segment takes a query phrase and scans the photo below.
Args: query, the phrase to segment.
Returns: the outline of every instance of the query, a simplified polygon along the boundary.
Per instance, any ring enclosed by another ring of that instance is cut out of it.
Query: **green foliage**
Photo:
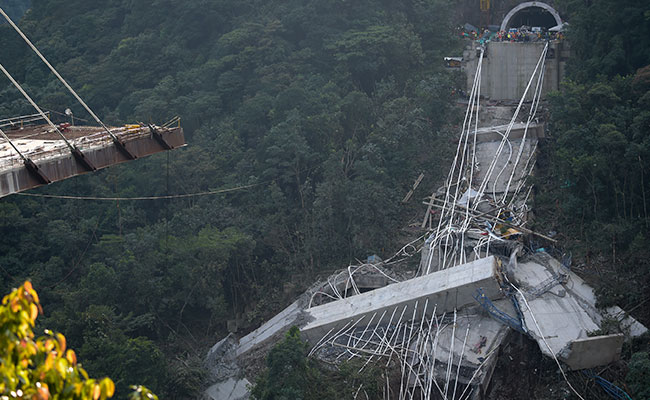
[[[306,356],[306,343],[301,340],[299,328],[293,326],[286,334],[284,340],[275,345],[269,353],[266,360],[267,368],[264,374],[260,377],[251,391],[253,398],[260,400],[274,400],[304,399],[309,389],[309,368]]]
[[[537,229],[561,231],[568,239],[566,245],[602,275],[596,285],[599,307],[620,306],[633,311],[634,317],[647,324],[650,313],[647,303],[650,274],[648,195],[648,179],[650,172],[650,111],[650,45],[644,38],[650,33],[649,4],[633,0],[614,3],[602,0],[588,2],[569,0],[563,3],[570,26],[568,34],[572,55],[569,62],[568,75],[559,92],[550,97],[551,118],[550,123],[551,140],[541,148],[541,174],[536,178],[539,187],[535,208],[539,216]],[[636,381],[643,368],[642,356],[636,354],[631,365],[628,383]],[[619,332],[619,325],[605,320],[599,333]],[[634,398],[645,398],[649,395],[637,386],[642,394]]]
[[[129,400],[158,400],[158,398],[155,394],[145,387],[139,385],[131,386],[132,392],[129,396]]]
[[[570,21],[569,38],[574,59],[571,64],[570,70],[573,77],[583,81],[590,81],[598,75],[603,75],[611,78],[616,75],[628,75],[634,73],[637,69],[650,64],[650,47],[645,39],[650,35],[650,7],[646,2],[634,0],[627,0],[616,2],[605,0],[596,0],[586,3],[581,0],[565,0],[562,5],[566,12],[563,16]]]
[[[635,398],[641,399],[650,398],[650,354],[646,352],[638,352],[633,354],[629,363],[628,366],[629,371],[626,377],[626,382],[630,389],[632,395]]]
[[[303,399],[328,399],[332,398],[347,399],[356,398],[361,387],[365,396],[369,398],[380,398],[380,389],[384,382],[383,376],[386,372],[373,365],[367,365],[363,362],[352,361],[344,362],[337,368],[333,369],[325,367],[306,357],[307,344],[301,340],[299,329],[294,326],[286,333],[285,338],[271,349],[266,360],[266,368],[259,377],[251,389],[251,394],[256,400]]]
[[[1,6],[3,10],[7,13],[12,20],[17,21],[21,18],[30,5],[30,0],[4,0]],[[6,24],[5,18],[0,18],[0,25]]]
[[[635,85],[636,77],[619,78],[609,81],[581,84],[570,81],[564,83],[562,92],[552,98],[552,127],[555,139],[554,150],[555,178],[563,182],[568,214],[583,215],[586,220],[593,220],[605,223],[617,220],[636,220],[639,216],[646,218],[645,199],[645,179],[649,170],[645,160],[650,159],[650,145],[645,134],[646,124],[639,123],[646,109],[640,102],[650,87],[643,88]]]
[[[115,326],[115,317],[103,306],[89,308],[84,325],[94,329],[87,328],[84,333],[84,343],[80,350],[80,357],[90,360],[86,365],[87,369],[110,372],[118,392],[126,393],[131,384],[139,382],[151,387],[160,387],[166,377],[165,359],[162,353],[153,342],[143,337],[129,338],[124,335],[122,330]]]
[[[119,393],[132,382],[121,364],[131,362],[148,376],[132,374],[163,397],[195,398],[190,387],[179,388],[172,377],[193,367],[179,367],[178,353],[192,359],[202,356],[206,345],[225,333],[227,319],[255,325],[285,305],[295,293],[283,290],[283,282],[311,282],[313,278],[355,258],[396,250],[394,230],[411,216],[400,201],[421,171],[427,171],[422,188],[436,181],[449,144],[446,126],[454,117],[450,96],[458,78],[443,70],[441,58],[458,48],[452,35],[449,0],[401,2],[291,0],[287,1],[111,0],[98,5],[81,0],[34,0],[20,27],[106,123],[118,125],[137,121],[161,123],[180,114],[188,147],[46,187],[48,193],[128,197],[201,192],[256,183],[256,187],[223,195],[150,202],[76,202],[11,197],[0,200],[0,281],[6,289],[28,278],[40,286],[49,309],[44,323],[65,332],[79,350],[90,373],[114,376]],[[60,112],[70,107],[77,118],[89,118],[8,26],[0,26],[3,63],[44,108]],[[17,91],[4,83],[0,88],[0,116],[32,113]],[[201,386],[195,378],[186,385]]]
[[[112,397],[115,391],[115,385],[111,379],[105,378],[99,380],[90,378],[78,362],[74,350],[67,348],[66,338],[61,334],[45,330],[45,336],[36,337],[33,331],[41,307],[38,295],[29,281],[21,286],[5,296],[0,307],[0,370],[0,393],[5,397],[36,400],[61,399],[85,399],[102,400]],[[132,398],[137,399],[158,399],[147,388],[139,387]],[[137,397],[144,392],[146,397]],[[140,352],[146,349],[135,349]]]
[[[205,388],[205,382],[208,372],[205,367],[204,360],[200,355],[193,355],[185,353],[177,354],[174,359],[170,361],[168,378],[170,381],[171,388],[168,393],[169,398],[200,398]]]

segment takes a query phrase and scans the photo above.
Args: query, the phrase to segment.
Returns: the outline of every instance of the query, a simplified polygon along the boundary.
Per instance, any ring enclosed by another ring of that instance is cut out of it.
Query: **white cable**
[[[546,340],[544,334],[543,334],[539,325],[529,304],[521,290],[508,280],[508,278],[504,275],[505,278],[508,282],[519,294],[526,306],[534,323],[540,337],[548,349],[551,355],[555,361],[564,379],[570,388],[574,393],[578,397],[582,400],[584,399],[571,384],[568,379],[559,361],[551,347]]]
[[[507,138],[505,134],[497,130],[494,131],[498,133],[498,134],[502,136],[502,140],[506,140],[508,145],[509,149],[508,159],[507,159],[499,173],[493,183],[493,189],[492,191],[493,199],[497,205],[499,203],[498,202],[496,194],[496,189],[497,183],[500,178],[501,175],[507,168],[512,156],[513,150],[512,144],[509,138]]]
[[[9,23],[40,58],[74,96],[89,113],[104,129],[114,140],[118,141],[118,139],[95,114],[56,70],[18,27],[4,11],[0,7],[0,12]]]
[[[525,98],[532,84],[535,74],[539,67],[542,61],[543,51],[538,61],[534,71],[529,80],[525,90],[521,98],[510,122],[506,130],[505,137],[508,137],[512,128],[521,109],[525,100]],[[479,188],[478,192],[482,194],[484,191],[496,165],[496,162],[499,157],[504,146],[505,140],[502,140],[486,174],[486,177]],[[545,45],[548,46],[548,43]]]
[[[474,99],[477,88],[477,84],[480,78],[480,69],[479,67],[482,62],[483,51],[481,51],[481,55],[475,74],[470,96],[468,101],[468,105],[463,123],[461,138],[459,141],[454,159],[447,179],[444,206],[448,205],[450,198],[450,190],[452,185],[452,181],[455,174],[455,170],[458,164],[458,160],[463,141],[463,136],[468,120],[471,124],[471,116],[473,113]],[[436,235],[441,232],[442,224],[446,216],[444,207],[440,214],[440,217],[436,231]],[[425,273],[426,274],[430,273],[430,260],[428,261]],[[430,253],[436,245],[435,241],[432,241],[430,248]],[[453,212],[448,215],[449,219],[453,218]],[[462,169],[462,165],[458,165],[459,169]],[[455,191],[458,192],[458,186]],[[454,203],[458,199],[456,197]]]
[[[505,190],[503,199],[504,203],[518,164],[522,155],[526,139],[529,126],[535,116],[537,109],[537,105],[541,96],[545,68],[544,67],[548,46],[548,41],[543,50],[541,66],[531,107],[522,138],[517,157],[513,166],[509,180]]]
[[[0,65],[0,69],[5,75],[12,83],[21,93],[36,110],[41,116],[60,136],[64,141],[71,151],[76,149],[65,137],[61,132],[57,126],[52,122],[40,108],[26,92],[22,87],[11,75],[4,67],[1,63]]]
[[[457,370],[456,372],[456,376],[452,398],[452,400],[455,400],[456,393],[458,384],[458,380],[460,372],[462,362],[469,332],[470,326],[469,320],[468,322],[467,320],[468,326],[467,324],[466,332],[458,362]]]

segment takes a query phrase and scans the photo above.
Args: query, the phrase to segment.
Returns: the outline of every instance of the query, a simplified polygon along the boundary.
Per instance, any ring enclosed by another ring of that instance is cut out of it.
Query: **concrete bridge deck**
[[[168,128],[133,125],[111,129],[111,133],[122,142],[126,151],[118,147],[106,131],[97,127],[65,127],[65,136],[72,145],[78,148],[93,169],[79,162],[63,139],[46,125],[40,125],[6,132],[13,145],[36,166],[39,172],[35,174],[34,167],[30,168],[6,140],[0,138],[0,197],[34,188],[52,182],[58,181],[137,158],[180,147],[185,145],[183,131],[181,127]]]

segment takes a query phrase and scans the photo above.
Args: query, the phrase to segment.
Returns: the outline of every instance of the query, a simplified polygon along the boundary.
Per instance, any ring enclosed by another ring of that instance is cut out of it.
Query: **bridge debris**
[[[298,326],[311,349],[309,356],[336,365],[346,360],[360,359],[364,370],[370,362],[384,369],[396,379],[386,379],[385,398],[411,399],[415,398],[480,399],[485,396],[501,347],[511,338],[524,335],[535,340],[543,354],[567,365],[569,369],[585,369],[603,365],[618,360],[624,340],[647,332],[647,328],[618,308],[597,309],[594,290],[564,264],[530,243],[540,240],[551,250],[557,240],[527,228],[532,187],[528,179],[534,169],[537,143],[545,134],[545,127],[538,114],[542,96],[550,87],[545,81],[551,73],[551,87],[559,82],[559,70],[548,69],[548,59],[557,64],[558,53],[547,43],[488,43],[491,59],[505,51],[519,65],[514,86],[506,86],[503,93],[490,89],[491,80],[489,61],[484,74],[485,46],[480,47],[476,57],[462,57],[471,64],[470,95],[455,157],[445,184],[429,198],[422,228],[430,227],[425,234],[403,248],[415,249],[422,254],[416,276],[396,278],[388,272],[388,264],[352,267],[316,285],[274,318],[233,344],[222,360],[242,366],[265,354],[259,349],[267,348],[291,326]],[[356,285],[354,275],[362,271],[375,275],[378,288],[362,292]],[[615,320],[622,328],[622,334],[600,334],[603,321]],[[485,94],[496,100],[515,98],[514,90],[521,99],[509,105],[484,102]],[[417,252],[406,251],[403,256],[411,256]],[[504,116],[509,113],[510,117],[504,125]],[[487,109],[490,115],[479,117]],[[518,79],[525,72],[527,80]],[[210,354],[222,351],[215,347]]]
[[[354,296],[307,309],[305,315],[309,322],[301,327],[302,336],[309,342],[314,344],[328,335],[328,332],[337,332],[357,319],[364,326],[374,319],[377,324],[386,323],[383,319],[398,309],[403,309],[416,314],[430,314],[435,307],[438,313],[446,313],[474,303],[473,295],[480,287],[488,297],[494,299],[502,297],[499,281],[496,260],[492,257],[487,257],[452,269],[444,270],[418,277]]]

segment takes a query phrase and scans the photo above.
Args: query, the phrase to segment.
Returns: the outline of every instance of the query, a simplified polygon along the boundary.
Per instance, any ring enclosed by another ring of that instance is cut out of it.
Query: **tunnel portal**
[[[563,23],[557,11],[547,4],[542,2],[533,1],[523,3],[512,9],[505,17],[501,25],[500,29],[505,31],[511,28],[518,28],[524,25],[531,27],[539,27],[547,29]]]

